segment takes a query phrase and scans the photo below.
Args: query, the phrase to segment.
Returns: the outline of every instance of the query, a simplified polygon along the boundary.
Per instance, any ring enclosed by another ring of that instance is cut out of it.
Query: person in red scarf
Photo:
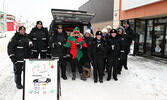
[[[85,48],[87,48],[87,45],[85,41],[84,40],[83,36],[80,32],[79,28],[77,27],[75,27],[73,31],[73,33],[71,33],[71,35],[67,38],[67,42],[65,46],[66,47],[70,49],[71,61],[72,78],[72,80],[74,80],[76,79],[76,67],[78,68],[81,80],[85,80],[84,81],[87,79],[83,76],[83,69],[81,65],[81,59],[83,56],[83,52],[81,51]]]

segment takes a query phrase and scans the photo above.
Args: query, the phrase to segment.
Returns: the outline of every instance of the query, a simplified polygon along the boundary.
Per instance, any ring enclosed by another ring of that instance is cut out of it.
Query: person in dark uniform
[[[108,55],[108,74],[107,81],[110,81],[111,79],[111,74],[113,68],[113,78],[116,82],[118,80],[117,77],[118,65],[119,61],[118,60],[120,52],[120,42],[119,38],[117,34],[117,30],[116,29],[112,29],[110,33],[110,36],[108,42],[107,42],[109,50]]]
[[[120,49],[119,64],[118,69],[118,74],[121,74],[123,63],[124,65],[127,57],[128,52],[127,48],[128,44],[127,41],[127,37],[125,35],[125,29],[121,26],[117,28],[117,30],[120,41],[121,45],[120,43],[121,47],[120,45],[121,48]],[[126,67],[125,68],[126,70]]]
[[[93,40],[93,35],[92,37],[91,30],[89,29],[87,29],[84,34],[84,39],[88,47],[88,48],[83,49],[83,57],[82,62],[84,66],[84,77],[86,77],[86,78],[90,77],[91,68],[90,61],[88,55],[88,49],[92,40]]]
[[[39,54],[40,56],[40,58],[46,58],[46,56],[48,48],[48,41],[49,39],[48,30],[42,26],[42,22],[41,21],[37,21],[36,26],[37,27],[34,27],[31,31],[29,35],[29,37],[32,42],[32,48],[31,50],[32,58],[38,58]]]
[[[30,58],[29,57],[30,54],[29,49],[29,40],[27,34],[25,32],[26,30],[24,26],[20,26],[22,27],[19,27],[19,32],[16,32],[15,34],[10,41],[8,45],[8,54],[10,58],[13,63],[14,67],[15,80],[16,86],[18,89],[22,89],[23,87],[23,85],[21,83],[21,75],[24,64],[24,59]]]
[[[58,29],[54,32],[53,36],[51,36],[49,42],[49,46],[51,50],[51,57],[52,59],[57,58],[59,59],[59,64],[61,67],[61,77],[65,80],[67,80],[66,71],[66,58],[65,60],[66,50],[65,45],[67,40],[67,36],[68,37],[66,32],[63,29],[62,25],[58,25]]]
[[[103,32],[102,37],[102,38],[106,43],[108,41],[109,37],[108,29],[109,31],[110,29],[109,25],[107,30],[106,28],[102,29],[102,34]],[[104,74],[102,75],[105,75],[105,70],[106,72],[108,67],[106,66],[108,65],[107,62],[107,55],[104,57]],[[106,54],[107,54],[108,50],[109,49],[105,49],[106,51],[105,50]]]
[[[89,58],[91,62],[93,65],[93,71],[94,79],[94,83],[97,83],[99,77],[99,82],[102,83],[103,83],[103,79],[104,65],[104,59],[106,44],[104,40],[102,38],[102,33],[101,31],[97,31],[96,33],[96,37],[91,43],[89,49],[89,53],[88,51]]]
[[[130,51],[130,47],[132,43],[132,40],[135,40],[135,34],[133,30],[131,28],[128,20],[126,21],[125,22],[125,27],[124,25],[125,31],[125,35],[127,38],[127,54],[126,55],[130,54],[129,53]],[[127,59],[128,55],[127,57],[125,59],[124,65],[123,63],[125,69],[128,69],[127,64]]]

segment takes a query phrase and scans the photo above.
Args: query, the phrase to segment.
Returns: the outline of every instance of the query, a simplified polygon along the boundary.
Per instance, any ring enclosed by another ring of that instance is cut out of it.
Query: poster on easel
[[[23,100],[55,100],[59,100],[59,78],[58,65],[57,67],[58,60],[35,60],[27,59],[25,60],[24,77],[24,83],[23,96]]]

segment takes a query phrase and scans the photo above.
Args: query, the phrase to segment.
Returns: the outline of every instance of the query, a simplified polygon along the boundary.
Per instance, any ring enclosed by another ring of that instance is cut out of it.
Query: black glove
[[[125,60],[125,53],[123,52],[121,52],[119,57],[121,61]]]
[[[10,58],[14,65],[15,63],[16,65],[17,60],[15,56],[11,56]]]
[[[57,43],[53,43],[52,46],[52,48],[56,48],[61,46],[61,45]]]
[[[82,45],[77,45],[77,48],[82,49]]]
[[[103,50],[105,48],[101,45],[99,46],[100,50]]]

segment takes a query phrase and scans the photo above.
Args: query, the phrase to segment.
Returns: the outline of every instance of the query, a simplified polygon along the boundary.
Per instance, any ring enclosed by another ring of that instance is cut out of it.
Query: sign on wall
[[[128,10],[139,7],[153,3],[161,1],[164,1],[162,0],[122,0],[122,11]]]
[[[57,60],[25,60],[25,65],[24,82],[23,99],[24,100],[58,100],[59,83],[58,78],[59,75],[58,74]]]

